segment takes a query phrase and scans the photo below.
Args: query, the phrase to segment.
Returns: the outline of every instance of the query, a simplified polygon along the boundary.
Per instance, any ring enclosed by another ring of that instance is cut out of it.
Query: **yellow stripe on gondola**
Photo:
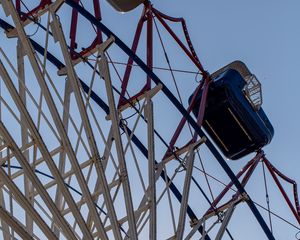
[[[252,141],[252,140],[248,133],[247,132],[236,117],[235,116],[229,107],[228,109],[230,113],[238,124],[243,131],[250,141]]]
[[[221,144],[225,149],[226,151],[230,151],[229,150],[224,143],[220,138],[218,135],[211,126],[207,120],[205,120],[206,123],[211,130],[214,134]]]

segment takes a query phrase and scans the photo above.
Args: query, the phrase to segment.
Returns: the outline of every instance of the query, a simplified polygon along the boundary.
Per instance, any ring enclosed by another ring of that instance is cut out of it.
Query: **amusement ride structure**
[[[293,228],[291,238],[300,230],[300,211],[296,182],[286,176],[269,161],[262,148],[271,141],[275,131],[262,108],[262,95],[260,82],[242,61],[236,61],[211,74],[205,70],[196,53],[184,19],[170,16],[160,11],[149,0],[107,0],[114,7],[110,10],[123,12],[143,10],[132,38],[132,43],[126,43],[108,27],[100,10],[104,1],[58,0],[27,1],[23,0],[0,0],[1,12],[0,26],[3,30],[0,47],[0,208],[0,227],[1,239],[203,239],[247,239],[237,234],[232,219],[240,217],[236,213],[241,206],[247,207],[247,213],[266,239],[277,239],[274,219],[282,221]],[[277,187],[293,219],[294,223],[273,211],[270,206],[267,175]],[[266,205],[260,204],[244,189],[260,164],[263,170],[258,194],[266,196]],[[244,167],[235,175],[227,159],[236,160],[247,159]],[[198,86],[187,81],[183,85],[177,81],[178,74],[194,74]],[[180,64],[168,52],[168,45],[174,45],[176,56],[180,56]],[[218,172],[207,172],[207,159],[218,167]],[[193,66],[191,71],[182,70],[181,66]],[[287,184],[292,186],[292,191],[286,189]],[[242,224],[248,224],[245,216]],[[161,51],[156,51],[158,44]]]

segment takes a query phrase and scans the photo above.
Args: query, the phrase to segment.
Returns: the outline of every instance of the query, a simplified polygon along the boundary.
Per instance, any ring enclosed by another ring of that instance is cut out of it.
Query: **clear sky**
[[[299,90],[300,86],[299,76],[300,56],[300,1],[295,0],[178,0],[153,0],[152,2],[157,9],[171,16],[185,18],[194,47],[204,67],[211,73],[235,60],[242,60],[257,77],[262,84],[263,92],[263,107],[275,129],[275,135],[272,142],[264,149],[267,157],[281,172],[300,183],[299,168],[300,164],[298,155],[300,130],[300,116],[298,104],[300,100]],[[103,21],[114,32],[130,47],[137,21],[143,8],[140,7],[131,12],[124,14],[117,13],[105,1],[101,1]],[[235,213],[232,222],[229,227],[235,238],[241,240],[266,239],[247,207],[243,204]],[[196,71],[166,34],[161,29],[172,66],[177,69]],[[166,114],[167,109],[158,107],[156,127],[163,136],[170,136],[178,122],[172,122],[172,118],[180,119],[178,113],[167,110],[171,112]],[[270,189],[270,202],[272,210],[295,224],[295,220],[288,210],[284,201],[268,174],[268,181]],[[265,206],[262,171],[260,167],[246,188],[254,199]],[[195,74],[180,74],[176,74],[185,107],[188,98],[197,85],[195,81]],[[274,234],[279,240],[293,239],[297,231],[273,217]],[[209,172],[214,176],[226,179],[224,172],[208,153],[205,164]],[[154,66],[166,67],[161,48],[156,38],[154,49]],[[227,161],[228,165],[236,172],[240,170],[251,157],[247,157],[237,162]],[[89,33],[93,34],[93,30],[80,33],[79,40],[87,37]],[[124,62],[127,60],[126,56],[118,55],[113,59]],[[159,77],[164,80],[167,73],[155,70]],[[216,184],[213,190],[215,195],[222,189]],[[61,20],[67,24],[70,16],[61,16]],[[139,49],[138,54],[144,59],[145,52]],[[192,192],[190,197],[197,200],[198,194]],[[290,197],[292,192],[290,186],[285,185]],[[178,34],[181,34],[178,26],[172,25]],[[158,95],[157,102],[166,100]],[[115,50],[111,50],[112,56]]]

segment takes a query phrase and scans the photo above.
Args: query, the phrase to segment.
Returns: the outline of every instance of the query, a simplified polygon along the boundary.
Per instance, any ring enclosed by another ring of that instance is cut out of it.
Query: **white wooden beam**
[[[6,143],[9,145],[11,150],[14,151],[16,159],[17,159],[24,171],[24,172],[28,177],[37,190],[40,194],[41,197],[44,201],[46,205],[53,215],[53,217],[57,222],[61,228],[64,233],[65,237],[76,240],[76,238],[70,228],[69,225],[63,217],[53,202],[47,191],[44,188],[42,184],[31,168],[30,164],[29,164],[9,133],[3,124],[1,120],[0,123],[0,132],[1,136],[5,139]]]
[[[129,235],[130,239],[138,239],[137,231],[135,221],[134,211],[130,187],[127,168],[124,154],[123,150],[123,146],[120,133],[119,124],[120,120],[118,116],[118,113],[116,108],[115,101],[112,89],[112,84],[110,76],[108,62],[107,58],[103,51],[101,54],[101,58],[99,62],[99,70],[101,74],[105,81],[106,90],[107,94],[111,120],[112,122],[113,134],[116,146],[117,154],[119,162],[119,167],[120,175],[123,180],[122,183],[124,195],[126,210],[128,218],[129,231]]]
[[[235,205],[236,204],[232,203],[229,208],[228,208],[226,212],[220,228],[216,237],[216,240],[221,240],[224,234],[227,227],[232,216],[235,209]]]
[[[33,218],[35,222],[40,228],[48,239],[52,239],[54,240],[58,238],[54,235],[54,234],[49,227],[34,208],[32,204],[22,193],[16,185],[10,178],[2,168],[0,168],[0,174],[1,180],[8,188],[12,193],[17,202],[23,207],[26,213],[30,216],[33,221]],[[27,233],[32,236],[33,234],[33,229],[29,229],[29,231],[26,230]]]
[[[149,239],[157,240],[157,216],[156,197],[156,193],[155,170],[155,147],[154,142],[155,144],[154,135],[154,128],[153,103],[150,95],[148,93],[146,99],[145,114],[147,122],[148,147],[148,170],[149,192],[149,200],[150,204],[149,219],[150,223],[149,230]]]
[[[75,219],[79,222],[83,232],[86,236],[86,237],[91,236],[90,232],[87,227],[80,212],[79,212],[72,196],[68,190],[63,179],[52,158],[46,146],[35,125],[26,108],[22,102],[22,100],[18,94],[14,86],[12,81],[9,76],[2,62],[0,60],[0,74],[8,89],[14,101],[20,112],[24,115],[27,125],[35,139],[35,141],[51,172],[56,179],[59,188],[64,195],[65,199],[68,203],[69,207],[72,208]],[[31,164],[27,163],[29,166]],[[23,168],[25,173],[24,166]]]
[[[24,58],[24,53],[22,45],[20,41],[18,39],[17,44],[17,57],[18,71],[18,75],[19,81],[23,83],[24,84],[19,84],[19,94],[25,106],[26,106],[26,92],[24,87],[25,85],[25,79]],[[21,112],[20,116],[20,120],[21,124],[21,132],[22,146],[24,146],[28,144],[28,136],[27,127],[25,123],[24,115]],[[30,199],[31,192],[32,190],[32,186],[26,175],[24,177],[25,194],[26,196],[31,202],[33,205],[33,199]],[[28,232],[32,235],[33,231],[33,221],[29,214],[27,212],[26,214],[26,228]],[[29,153],[27,149],[23,154],[24,154],[25,158],[29,161]]]
[[[188,201],[190,189],[192,175],[194,166],[195,152],[193,148],[191,148],[186,158],[186,166],[185,164],[186,169],[185,180],[183,188],[183,192],[182,196],[180,209],[179,218],[176,234],[176,239],[179,240],[183,239],[183,235],[185,226],[186,217],[187,213],[186,214],[188,203]]]
[[[87,113],[86,107],[83,100],[80,88],[80,83],[78,78],[73,67],[72,61],[68,50],[67,45],[62,29],[61,25],[58,18],[55,13],[52,12],[53,23],[51,27],[55,28],[56,37],[60,45],[61,50],[65,61],[67,71],[67,75],[70,81],[75,97],[80,114],[81,114],[82,122],[88,141],[90,147],[91,153],[97,173],[99,179],[102,184],[105,202],[112,225],[114,226],[113,231],[115,239],[122,239],[122,237],[118,223],[116,214],[108,186],[108,184],[102,164],[100,156],[90,122]],[[92,211],[90,213],[94,221],[94,223],[98,231],[104,236],[105,232],[104,227],[97,211]]]
[[[8,212],[2,207],[0,207],[0,218],[4,221],[15,230],[20,237],[25,240],[33,240],[33,237],[27,233],[27,232],[24,227],[24,226],[21,225],[19,221],[18,221]]]
[[[41,70],[38,62],[36,54],[23,28],[18,15],[15,8],[10,0],[3,0],[9,7],[10,12],[18,33],[18,37],[19,37],[23,45],[23,47],[28,57],[30,63],[32,67],[34,73],[37,79],[46,101],[54,122],[56,126],[61,139],[62,143],[69,158],[72,166],[75,170],[77,180],[85,198],[86,198],[89,211],[94,211],[96,216],[97,212],[88,187],[83,174],[81,170],[77,159],[69,138],[65,130],[58,111],[54,101],[48,87]],[[85,224],[80,224],[83,233],[88,240],[92,238],[90,231],[85,228]],[[65,195],[66,201],[70,200],[67,204],[74,204],[74,208],[75,206],[73,199],[67,199]],[[101,236],[104,239],[108,240],[106,233],[105,235]],[[76,220],[81,222],[82,217],[77,218],[76,216]]]

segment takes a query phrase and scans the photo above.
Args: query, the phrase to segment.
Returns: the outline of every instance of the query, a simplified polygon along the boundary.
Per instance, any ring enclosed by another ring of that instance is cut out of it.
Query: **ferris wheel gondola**
[[[127,12],[134,9],[135,8],[147,0],[108,0],[109,3],[118,11],[123,12]]]

